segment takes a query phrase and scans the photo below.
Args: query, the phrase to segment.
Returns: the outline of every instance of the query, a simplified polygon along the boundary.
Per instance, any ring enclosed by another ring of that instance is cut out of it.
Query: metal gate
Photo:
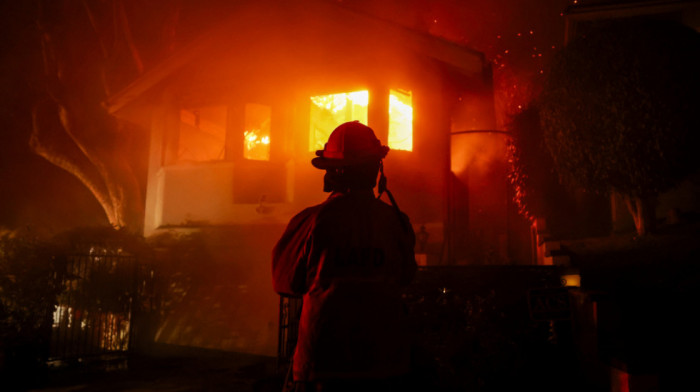
[[[53,314],[52,332],[49,359],[73,359],[112,353],[123,353],[128,351],[131,342],[132,314],[138,286],[136,257],[125,252],[120,247],[88,246],[68,256],[66,262],[66,276],[63,282],[63,290],[59,297],[58,304]]]

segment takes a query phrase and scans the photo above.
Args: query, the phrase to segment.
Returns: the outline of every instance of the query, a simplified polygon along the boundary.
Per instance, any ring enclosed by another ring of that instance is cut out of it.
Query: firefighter
[[[406,311],[401,296],[403,287],[410,283],[416,271],[414,253],[415,235],[407,216],[399,210],[386,186],[382,163],[389,149],[378,140],[371,128],[356,121],[342,124],[333,131],[324,147],[311,162],[314,167],[325,170],[324,191],[331,194],[323,203],[307,208],[291,219],[286,230],[274,248],[272,264],[274,290],[281,295],[303,297],[297,344],[293,360],[293,377],[296,390],[314,391],[377,390],[389,391],[396,389],[409,370],[410,344],[407,334]],[[385,191],[393,205],[378,200]],[[380,175],[378,197],[373,193]]]

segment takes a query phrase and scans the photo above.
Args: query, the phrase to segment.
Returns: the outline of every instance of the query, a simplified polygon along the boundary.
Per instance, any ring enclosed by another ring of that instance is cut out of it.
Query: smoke
[[[495,164],[500,164],[505,160],[506,152],[506,144],[507,136],[500,133],[465,133],[452,136],[451,151],[451,168],[453,172],[459,176],[467,172],[467,171],[485,173]]]

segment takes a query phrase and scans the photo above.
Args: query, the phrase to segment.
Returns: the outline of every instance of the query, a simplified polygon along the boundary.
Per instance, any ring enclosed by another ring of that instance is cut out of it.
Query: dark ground
[[[584,292],[606,293],[599,301],[599,319],[594,341],[588,342],[597,347],[598,364],[617,363],[633,372],[656,374],[662,391],[672,391],[692,380],[699,363],[697,358],[686,358],[688,353],[696,352],[698,322],[693,315],[699,299],[697,289],[700,284],[700,242],[700,222],[664,228],[654,236],[639,239],[630,234],[592,240],[569,242],[564,244],[573,255],[573,264],[581,271]],[[146,354],[52,367],[45,375],[24,378],[27,382],[9,390],[41,392],[134,391],[231,391],[254,392],[281,391],[283,371],[278,371],[277,358],[186,347],[159,345]],[[437,388],[441,391],[484,390],[592,391],[605,390],[610,381],[593,379],[595,386],[584,381],[582,363],[570,356],[586,347],[585,338],[563,339],[577,344],[578,350],[566,345],[550,346],[538,340],[540,328],[531,329],[532,340],[512,338],[510,329],[496,328],[502,324],[492,324],[488,306],[469,318],[479,334],[471,337],[482,345],[461,350],[472,354],[469,358],[447,356],[451,362],[444,368],[420,367],[433,371],[433,376],[450,381],[450,376],[469,379],[475,373],[490,386],[471,383],[468,388]],[[446,314],[455,315],[453,307],[472,303],[457,295],[459,287],[441,276],[431,276],[442,270],[432,269],[433,274],[422,274],[427,287],[436,287],[435,278],[446,287],[436,299],[427,295],[418,296],[434,310],[428,320],[442,320],[432,327],[454,327],[459,320],[445,320]],[[437,346],[447,350],[458,340],[443,328],[433,332],[453,344]],[[514,291],[511,280],[503,278],[504,271],[496,269],[497,274]],[[430,341],[430,329],[423,328],[421,336]],[[7,380],[0,384],[0,391],[6,391]],[[484,280],[486,270],[474,275]],[[524,272],[516,269],[520,281]],[[492,299],[494,306],[499,303],[497,296]],[[433,388],[420,388],[426,391],[437,390]],[[475,290],[473,281],[468,287]],[[456,272],[448,270],[450,276]]]
[[[45,376],[32,380],[27,380],[27,385],[16,385],[9,391],[36,392],[89,392],[106,391],[110,392],[191,391],[282,392],[284,367],[277,368],[277,358],[187,347],[159,346],[154,352],[144,355],[107,359],[103,358],[85,363],[74,363],[51,368]],[[512,385],[519,385],[523,390],[560,391],[562,386],[566,386],[564,390],[576,392],[598,392],[572,379],[570,372],[559,373],[552,369],[546,379],[533,380],[521,377],[508,383],[508,387],[498,386],[490,388],[438,385],[416,379],[405,392],[415,391],[432,392],[475,391],[479,390],[498,391],[513,390]],[[503,378],[512,378],[504,373]],[[5,390],[0,383],[0,392]]]
[[[38,387],[17,389],[38,392],[74,392],[119,391],[143,392],[148,391],[219,391],[264,392],[281,390],[282,377],[276,375],[277,364],[276,358],[246,354],[173,346],[159,346],[147,355],[143,355],[112,359],[52,368]]]

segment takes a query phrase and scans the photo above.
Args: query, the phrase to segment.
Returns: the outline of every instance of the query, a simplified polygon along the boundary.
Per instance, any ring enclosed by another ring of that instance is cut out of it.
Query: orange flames
[[[365,90],[351,92],[318,96],[311,97],[310,130],[310,137],[309,150],[313,151],[323,149],[325,143],[334,128],[344,122],[357,120],[367,125],[369,98],[369,92]],[[413,112],[411,91],[392,89],[389,98],[389,121],[388,144],[391,149],[411,151],[413,142]]]

